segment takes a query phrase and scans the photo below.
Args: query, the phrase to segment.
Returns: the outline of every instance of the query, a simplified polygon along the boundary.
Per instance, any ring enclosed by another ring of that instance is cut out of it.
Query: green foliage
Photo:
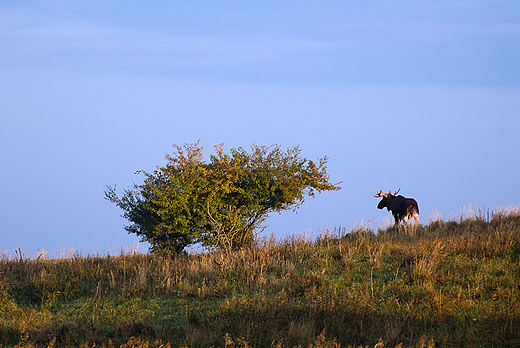
[[[197,143],[181,147],[175,146],[175,154],[166,156],[168,163],[163,167],[158,168],[154,174],[145,173],[146,178],[143,184],[134,186],[133,190],[126,189],[121,197],[117,195],[115,187],[108,187],[105,192],[106,198],[117,205],[124,211],[124,215],[132,224],[126,227],[128,232],[137,234],[142,240],[150,243],[153,251],[159,251],[169,254],[179,253],[188,245],[201,242],[207,247],[216,247],[229,253],[252,243],[258,230],[270,213],[296,208],[304,202],[305,196],[314,196],[316,191],[339,190],[338,186],[330,183],[326,170],[326,157],[321,159],[316,163],[300,156],[302,151],[297,147],[282,151],[279,146],[268,147],[253,145],[250,153],[241,148],[233,149],[227,155],[222,148],[222,144],[215,147],[216,154],[212,155],[209,164],[203,161],[202,147]]]

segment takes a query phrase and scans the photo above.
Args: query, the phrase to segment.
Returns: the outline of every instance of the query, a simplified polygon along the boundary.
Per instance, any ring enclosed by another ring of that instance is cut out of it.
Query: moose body
[[[383,197],[381,201],[378,204],[377,208],[380,209],[387,208],[388,211],[391,211],[395,220],[395,224],[398,225],[403,220],[406,224],[409,219],[413,218],[417,224],[419,217],[419,210],[417,202],[412,198],[406,198],[401,195],[396,196],[400,189],[393,194],[390,190],[388,193],[383,192],[382,190],[378,191],[374,197]]]

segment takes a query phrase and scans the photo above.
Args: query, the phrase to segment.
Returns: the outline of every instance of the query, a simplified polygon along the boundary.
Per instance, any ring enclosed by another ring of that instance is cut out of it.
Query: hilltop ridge
[[[215,252],[162,258],[155,255],[125,254],[103,257],[72,257],[60,260],[1,259],[0,264],[0,345],[24,347],[71,347],[79,346],[156,347],[169,345],[173,347],[270,347],[359,347],[511,347],[520,345],[520,210],[513,211],[452,221],[434,221],[427,225],[410,228],[387,228],[375,234],[365,229],[352,230],[345,234],[325,234],[313,242],[294,235],[283,241],[263,240],[256,245],[230,254]]]

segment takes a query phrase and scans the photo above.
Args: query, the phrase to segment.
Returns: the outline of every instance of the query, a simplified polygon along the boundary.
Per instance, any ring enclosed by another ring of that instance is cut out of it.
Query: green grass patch
[[[460,221],[436,221],[424,226],[382,230],[376,234],[362,230],[336,235],[325,235],[314,242],[294,237],[281,242],[263,241],[254,246],[226,255],[216,252],[163,258],[153,255],[122,254],[116,257],[71,257],[58,260],[29,260],[22,258],[0,260],[0,345],[24,347],[211,347],[366,347],[520,347],[520,215],[514,211],[495,215],[490,218],[477,217]]]

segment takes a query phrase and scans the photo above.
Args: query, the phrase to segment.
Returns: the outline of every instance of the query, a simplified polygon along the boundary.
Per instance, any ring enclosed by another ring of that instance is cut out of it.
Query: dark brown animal
[[[399,189],[392,194],[391,189],[387,194],[381,190],[378,191],[374,197],[383,197],[381,201],[378,204],[377,208],[380,209],[387,208],[387,210],[391,211],[395,220],[395,224],[398,225],[402,220],[406,224],[408,220],[412,218],[418,223],[419,217],[419,210],[417,202],[412,198],[406,198],[401,195],[397,196],[397,193],[401,190]]]

